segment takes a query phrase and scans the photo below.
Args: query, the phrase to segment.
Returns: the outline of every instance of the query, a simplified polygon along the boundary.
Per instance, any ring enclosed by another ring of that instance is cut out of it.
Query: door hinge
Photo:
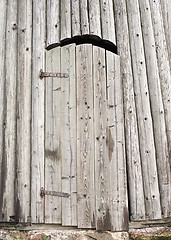
[[[69,74],[67,73],[59,73],[47,72],[43,72],[42,68],[41,70],[40,68],[40,74],[39,75],[40,79],[43,79],[45,77],[49,77],[64,78],[68,78],[69,76]]]
[[[70,194],[62,192],[50,191],[48,191],[43,188],[41,188],[40,192],[40,196],[43,197],[46,195],[55,196],[59,197],[63,197],[67,198],[70,197]]]

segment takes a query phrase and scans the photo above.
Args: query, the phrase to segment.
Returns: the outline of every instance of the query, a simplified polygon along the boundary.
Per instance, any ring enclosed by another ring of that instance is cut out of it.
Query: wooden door
[[[45,199],[45,222],[61,224],[64,226],[78,226],[78,228],[94,228],[100,230],[110,230],[115,231],[127,229],[128,218],[127,195],[126,168],[124,134],[123,99],[122,94],[122,85],[120,75],[120,62],[118,56],[104,49],[88,44],[77,45],[72,44],[62,47],[58,47],[51,50],[46,53],[46,72],[51,73],[49,77],[44,78],[46,88],[45,99],[45,185],[42,189],[42,195]]]

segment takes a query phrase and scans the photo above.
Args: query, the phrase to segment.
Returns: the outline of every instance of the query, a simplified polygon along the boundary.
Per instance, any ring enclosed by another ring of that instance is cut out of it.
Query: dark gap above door
[[[46,47],[47,50],[50,50],[56,47],[60,46],[64,46],[69,44],[74,43],[77,45],[88,43],[90,43],[96,46],[103,48],[116,54],[117,54],[117,46],[112,42],[108,40],[101,39],[101,38],[95,35],[84,35],[80,36],[76,36],[71,38],[65,39],[60,42],[56,43],[54,43]]]

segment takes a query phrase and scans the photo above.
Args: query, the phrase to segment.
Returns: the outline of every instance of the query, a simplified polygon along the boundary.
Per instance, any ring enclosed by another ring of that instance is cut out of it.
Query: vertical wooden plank
[[[77,80],[77,191],[78,199],[77,197],[78,223],[78,228],[95,228],[95,199],[94,176],[94,144],[93,113],[93,93],[92,70],[92,46],[87,44],[83,45],[77,46],[76,51],[76,58]]]
[[[81,23],[80,21],[81,25],[81,33],[82,35],[89,34],[89,20],[88,7],[87,0],[80,0],[80,13]]]
[[[76,36],[80,36],[81,35],[80,22],[80,13],[79,4],[79,0],[72,0],[71,2],[72,6],[71,4],[72,8],[71,12],[72,14],[72,37]]]
[[[60,38],[60,26],[61,28],[60,19],[60,1],[52,0],[51,1],[47,1],[47,40],[46,45],[49,46],[49,45],[54,43],[59,42]]]
[[[62,137],[61,138],[62,175],[62,192],[70,194],[70,198],[62,198],[62,226],[72,226],[77,225],[77,221],[76,202],[77,202],[76,195],[76,136],[77,138],[76,129],[76,87],[75,64],[75,44],[71,44],[61,48],[61,72],[69,74],[68,78],[61,80],[61,126],[60,128]]]
[[[60,3],[61,6],[60,11],[61,24],[61,28],[60,32],[61,34],[60,39],[61,41],[68,38],[71,38],[71,1],[69,0],[62,0]]]
[[[155,47],[155,43],[151,15],[149,1],[145,0],[139,2],[140,6],[141,20],[143,23],[142,28],[146,61],[148,82],[149,88],[151,105],[152,113],[154,128],[154,134],[156,151],[156,155],[158,171],[159,182],[162,213],[164,217],[169,217],[171,210],[171,188],[170,184],[171,182],[170,173],[169,158],[168,147],[165,122],[163,105],[161,91],[158,67],[157,64],[157,59]]]
[[[153,127],[151,113],[149,97],[149,93],[147,79],[145,64],[144,49],[141,30],[141,26],[139,9],[138,0],[127,0],[127,7],[129,27],[129,34],[131,47],[132,63],[134,79],[134,85],[136,105],[137,111],[138,125],[140,145],[140,151],[142,159],[142,167],[143,173],[144,189],[146,209],[146,217],[149,219],[161,219],[161,211],[159,191],[157,171],[156,162],[156,153],[154,143]]]
[[[153,2],[150,1],[150,5],[152,21],[154,34],[156,50],[160,80],[164,110],[166,124],[167,134],[168,144],[169,148],[169,152],[170,166],[171,164],[171,75],[169,62],[169,58],[167,50],[166,40],[165,35],[163,22],[161,10],[161,6],[159,1]],[[170,48],[170,46],[167,47]]]
[[[101,37],[101,23],[100,8],[100,4],[99,0],[95,0],[93,1],[89,1],[89,9],[88,7],[89,12],[89,16],[90,30],[90,34],[94,35],[98,35],[96,36]]]
[[[115,33],[115,28],[114,15],[114,11],[113,0],[100,0],[101,8],[101,16],[102,34],[102,38],[106,40],[108,40],[116,44]]]
[[[108,154],[106,146],[107,138],[107,107],[106,84],[106,74],[105,53],[105,49],[93,46],[93,73],[94,95],[94,121],[95,143],[95,174],[96,208],[96,230],[111,230],[112,226],[111,219],[112,212],[111,212],[109,196],[110,189],[109,188],[109,167]]]
[[[0,217],[2,221],[15,221],[14,201],[15,187],[14,189],[15,173],[15,167],[16,167],[15,163],[16,137],[16,90],[17,68],[17,2],[9,0],[7,7],[7,13],[6,17],[7,19],[6,32],[5,65],[5,76],[3,80],[5,85],[4,100],[3,105],[4,103],[4,110],[3,125],[4,129],[3,134],[3,144],[2,146],[3,150],[2,161],[2,165],[1,165],[3,173],[1,176],[1,192],[2,190],[1,197],[2,197],[1,202],[1,215]]]
[[[4,158],[3,157],[3,148],[4,144],[3,140],[4,128],[3,122],[4,124],[4,108],[5,104],[4,100],[5,78],[5,60],[6,40],[6,33],[7,13],[7,1],[1,0],[0,3],[0,13],[1,11],[0,18],[0,23],[1,21],[0,28],[0,39],[1,43],[0,48],[0,93],[0,143],[1,141],[0,148],[0,200],[1,198],[0,205],[0,221],[4,221],[5,219],[4,220],[5,217],[3,211],[3,197],[5,184],[4,183],[7,177],[6,174],[6,162]]]
[[[141,160],[139,146],[139,139],[137,121],[135,102],[134,95],[134,88],[132,70],[132,66],[130,50],[129,34],[127,17],[127,13],[126,4],[125,0],[115,0],[114,3],[115,14],[116,32],[117,45],[118,49],[118,53],[121,59],[120,64],[122,82],[123,90],[124,105],[125,127],[126,153],[127,161],[128,182],[129,196],[129,204],[130,202],[129,211],[129,216],[132,221],[139,220],[145,220],[145,210],[144,193],[142,175]],[[108,65],[110,64],[111,60],[108,60]],[[110,54],[108,54],[108,58],[110,59]],[[109,73],[110,67],[107,74],[111,74]]]
[[[32,166],[31,164],[32,171],[31,194],[31,214],[33,223],[40,223],[44,222],[44,198],[40,196],[40,191],[41,187],[44,187],[44,83],[45,79],[41,80],[40,81],[39,74],[40,69],[45,69],[45,39],[46,15],[45,17],[46,7],[45,0],[41,1],[42,0],[33,1],[33,45],[32,68]]]
[[[60,113],[61,107],[60,109],[61,81],[59,78],[46,78],[46,94],[45,99],[46,97],[45,118],[46,119],[45,126],[45,190],[50,191],[54,191],[61,192],[61,169],[62,165],[61,152],[61,141],[60,122],[61,118],[60,117]],[[47,195],[45,198],[45,223],[53,223],[61,224],[62,219],[61,210],[61,198],[54,196]],[[61,72],[60,61],[60,47],[47,51],[46,56],[46,72],[54,72],[56,73]]]
[[[19,3],[18,14],[18,70],[18,76],[17,87],[18,85],[17,94],[17,176],[16,174],[17,182],[16,207],[16,215],[17,221],[21,222],[25,222],[30,221],[30,169],[31,133],[31,72],[32,34],[32,0],[26,1],[26,0]]]

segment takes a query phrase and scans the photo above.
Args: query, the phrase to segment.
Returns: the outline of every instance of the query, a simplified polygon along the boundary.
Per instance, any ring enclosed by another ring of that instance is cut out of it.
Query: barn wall
[[[40,173],[44,172],[44,81],[39,78],[39,69],[45,69],[45,47],[55,43],[59,43],[65,39],[75,36],[90,34],[115,43],[115,37],[118,53],[121,57],[121,71],[123,83],[127,163],[130,212],[130,220],[162,219],[171,216],[171,105],[171,30],[171,4],[169,0],[161,1],[139,0],[111,0],[89,1],[89,6],[85,5],[85,1],[81,0],[69,1],[59,1],[31,0],[14,1],[10,0],[0,0],[0,43],[0,146],[0,221],[11,221],[15,220],[23,222],[30,221],[30,216],[37,222],[44,222],[44,199],[40,200],[40,194],[39,190],[44,184],[44,176]],[[36,203],[31,205],[31,199]]]

